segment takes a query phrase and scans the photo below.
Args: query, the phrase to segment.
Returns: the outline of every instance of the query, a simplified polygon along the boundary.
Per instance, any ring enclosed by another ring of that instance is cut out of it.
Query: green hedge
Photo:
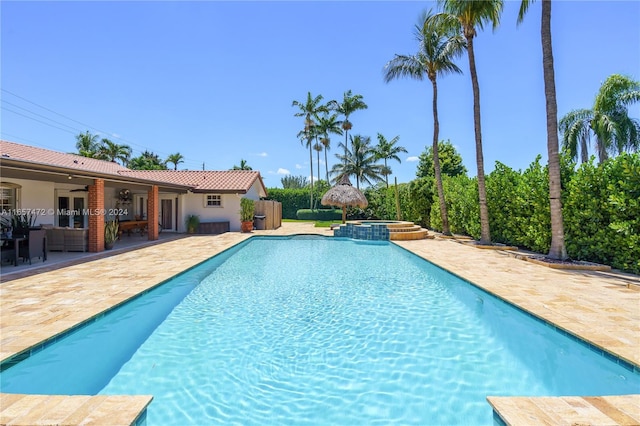
[[[640,153],[620,155],[601,164],[595,164],[593,160],[576,168],[569,158],[561,157],[563,217],[566,247],[569,258],[607,264],[618,269],[640,274]],[[525,171],[518,171],[498,162],[493,172],[487,175],[487,197],[492,241],[514,245],[540,253],[547,253],[551,243],[550,213],[548,187],[548,170],[539,155]],[[462,175],[454,177],[443,175],[443,184],[448,211],[450,227],[452,233],[470,235],[478,240],[480,232],[477,179]],[[403,220],[408,220],[438,231],[442,231],[439,204],[433,178],[419,178],[408,184],[398,185]],[[349,209],[349,216],[377,219],[395,219],[395,189],[381,186],[364,190],[370,205],[365,210]]]
[[[578,168],[564,157],[561,162],[563,215],[566,248],[570,258],[606,264],[615,268],[640,274],[640,153],[620,155],[601,164],[591,162],[583,164]],[[547,253],[550,246],[551,236],[548,194],[548,168],[541,165],[539,156],[524,172],[513,170],[498,162],[494,171],[487,176],[487,199],[492,240],[525,248],[541,253]],[[443,175],[443,180],[451,230],[455,233],[464,233],[477,239],[480,235],[477,180],[466,176],[449,177]],[[440,212],[435,195],[431,210],[431,224],[433,229],[441,230]]]
[[[296,219],[296,213],[299,209],[308,208],[310,201],[309,189],[293,189],[269,188],[268,193],[269,194],[268,199],[278,201],[282,203],[282,219]]]
[[[323,221],[342,220],[342,209],[319,209],[315,210],[305,209],[301,209],[297,211],[297,219],[302,220],[318,220]]]
[[[282,202],[282,218],[287,219],[297,219],[297,211],[301,209],[309,209],[310,205],[310,195],[309,188],[293,189],[269,188],[267,199]],[[326,185],[316,185],[314,188],[314,208],[322,208],[320,201],[322,197],[328,188]]]
[[[594,165],[593,161],[580,165],[573,178],[567,185],[563,198],[563,215],[567,249],[569,256],[576,259],[608,264],[616,268],[640,274],[640,153],[623,154],[598,165]]]

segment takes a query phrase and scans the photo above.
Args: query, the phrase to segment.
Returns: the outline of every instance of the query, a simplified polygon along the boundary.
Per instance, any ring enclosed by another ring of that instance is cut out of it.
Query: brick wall
[[[104,208],[104,180],[100,179],[95,179],[94,184],[89,186],[89,193],[88,208],[90,209],[89,220],[88,243],[88,252],[100,252],[104,250],[104,227],[105,223]]]
[[[158,226],[159,222],[159,194],[158,187],[154,185],[149,189],[148,194],[147,210],[148,228],[148,240],[158,240],[159,228]]]

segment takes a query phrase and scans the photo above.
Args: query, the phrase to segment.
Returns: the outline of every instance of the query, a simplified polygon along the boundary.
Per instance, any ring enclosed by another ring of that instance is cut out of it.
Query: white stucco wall
[[[18,193],[17,203],[16,208],[27,211],[32,210],[38,213],[36,225],[47,224],[54,224],[54,217],[46,214],[55,208],[54,187],[54,182],[37,181],[11,178],[12,179],[3,179],[3,182],[8,182],[20,185],[21,187]]]
[[[181,195],[180,204],[181,206],[180,211],[181,217],[179,221],[179,232],[186,232],[185,221],[186,217],[192,214],[198,215],[201,222],[229,221],[231,232],[240,232],[240,199],[244,197],[255,200],[259,200],[258,188],[256,182],[246,194],[220,194],[222,197],[222,207],[205,207],[206,194],[198,193],[190,193]]]

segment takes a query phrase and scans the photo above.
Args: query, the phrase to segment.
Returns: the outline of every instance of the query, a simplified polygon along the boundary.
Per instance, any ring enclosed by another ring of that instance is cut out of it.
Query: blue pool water
[[[640,393],[640,375],[632,372],[463,281],[392,244],[350,241],[330,238],[271,238],[253,239],[200,265],[1,373],[1,392],[81,394],[154,394],[147,416],[148,425],[271,424],[304,425],[404,424],[492,425],[492,413],[486,395],[600,395]]]

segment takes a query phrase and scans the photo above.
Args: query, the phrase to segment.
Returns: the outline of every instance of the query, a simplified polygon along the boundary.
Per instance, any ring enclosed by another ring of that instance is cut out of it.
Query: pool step
[[[429,235],[428,230],[424,229],[417,225],[414,224],[415,228],[402,228],[403,230],[390,229],[390,240],[406,241],[408,240],[433,239],[435,235]]]
[[[411,222],[402,222],[404,223],[393,224],[388,226],[390,234],[390,240],[412,240],[427,239],[434,238],[434,236],[429,234],[427,230]]]

